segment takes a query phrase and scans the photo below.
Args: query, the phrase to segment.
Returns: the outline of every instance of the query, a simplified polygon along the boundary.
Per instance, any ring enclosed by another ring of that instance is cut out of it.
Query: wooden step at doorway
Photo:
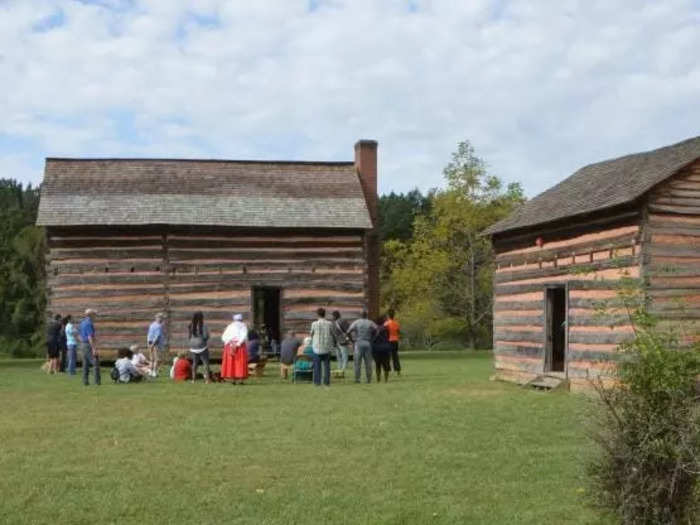
[[[546,391],[563,390],[569,390],[569,382],[567,378],[550,375],[540,375],[535,378],[524,385],[528,387]]]

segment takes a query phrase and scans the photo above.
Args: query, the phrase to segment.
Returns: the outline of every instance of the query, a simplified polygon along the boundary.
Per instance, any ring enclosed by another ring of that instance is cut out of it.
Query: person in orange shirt
[[[389,335],[389,341],[391,348],[391,354],[393,369],[399,376],[401,373],[401,368],[398,351],[399,351],[400,329],[400,324],[395,319],[395,314],[394,310],[388,310],[388,320],[385,321],[384,326],[387,330]]]

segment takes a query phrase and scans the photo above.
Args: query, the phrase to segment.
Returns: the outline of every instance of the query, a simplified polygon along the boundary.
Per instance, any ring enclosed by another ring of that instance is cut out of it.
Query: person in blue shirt
[[[149,350],[150,361],[152,365],[151,376],[155,378],[158,374],[159,357],[163,353],[165,344],[165,337],[163,331],[163,325],[164,315],[161,313],[156,314],[154,322],[151,323],[148,330],[147,339],[147,343]]]
[[[94,326],[94,319],[97,313],[93,310],[88,308],[85,312],[85,318],[81,321],[78,331],[81,344],[81,348],[83,353],[83,382],[85,386],[89,386],[89,370],[90,366],[94,366],[95,385],[101,385],[99,356],[96,344],[96,334]]]
[[[73,323],[71,315],[67,315],[65,319],[66,322],[65,327],[65,331],[67,351],[67,370],[70,375],[76,375],[77,350],[77,339],[78,331],[76,327]]]

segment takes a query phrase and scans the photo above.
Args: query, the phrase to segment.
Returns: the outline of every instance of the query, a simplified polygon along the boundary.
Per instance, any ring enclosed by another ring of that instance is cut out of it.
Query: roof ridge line
[[[249,159],[207,159],[185,158],[127,157],[45,157],[46,162],[118,162],[171,162],[226,163],[251,164],[279,164],[302,165],[319,165],[342,166],[349,166],[354,165],[354,161],[314,161],[292,160],[271,160]]]

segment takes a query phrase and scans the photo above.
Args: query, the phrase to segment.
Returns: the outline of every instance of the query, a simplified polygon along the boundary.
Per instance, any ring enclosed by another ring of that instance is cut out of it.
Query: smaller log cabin
[[[682,321],[687,342],[699,341],[700,331],[700,136],[677,144],[586,166],[555,186],[526,203],[511,215],[488,229],[496,254],[496,267],[494,276],[493,341],[496,378],[523,383],[545,374],[567,378],[572,389],[586,388],[588,376],[608,377],[618,355],[618,345],[631,337],[633,329],[625,313],[613,307],[623,277],[636,279],[646,295],[650,310],[664,322]],[[608,316],[596,315],[606,304]]]
[[[375,228],[377,217],[377,142],[365,139],[356,143],[354,162],[292,162],[149,159],[47,159],[37,222],[46,228],[48,247],[47,276],[48,297],[47,316],[56,313],[81,317],[87,307],[97,310],[98,347],[108,359],[118,347],[145,343],[146,329],[156,313],[164,312],[170,351],[186,347],[188,323],[194,311],[201,310],[212,333],[211,350],[221,350],[220,335],[234,312],[241,312],[251,326],[267,325],[278,340],[289,329],[306,333],[318,306],[339,310],[347,318],[358,317],[364,308],[374,315],[378,313],[378,242]]]

